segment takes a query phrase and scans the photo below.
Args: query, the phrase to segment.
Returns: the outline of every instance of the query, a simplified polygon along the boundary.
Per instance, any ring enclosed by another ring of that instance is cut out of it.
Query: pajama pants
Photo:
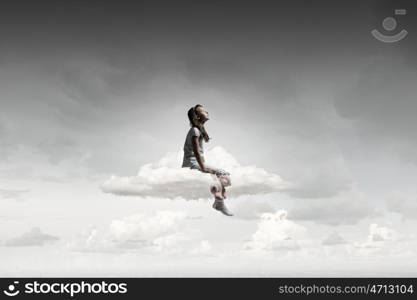
[[[210,186],[210,192],[217,198],[222,198],[222,191],[224,187],[231,186],[231,182],[230,175],[226,174],[220,174],[223,172],[221,171],[226,172],[224,170],[216,168],[210,167],[212,169],[216,171],[216,175],[212,174],[213,179],[213,183]],[[201,171],[200,165],[196,164],[192,164],[191,169],[196,169]]]

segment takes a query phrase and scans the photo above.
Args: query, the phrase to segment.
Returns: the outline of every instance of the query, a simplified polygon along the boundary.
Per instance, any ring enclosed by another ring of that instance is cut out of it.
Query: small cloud
[[[22,196],[26,193],[30,192],[29,191],[28,189],[0,189],[0,197],[4,199],[10,199],[19,201],[22,200]]]
[[[271,205],[268,201],[264,200],[258,200],[251,197],[247,199],[240,199],[236,200],[236,203],[233,208],[233,212],[235,217],[245,219],[258,219],[264,213],[270,212],[275,212],[276,210],[273,205]]]
[[[417,242],[415,234],[413,232],[412,234],[399,232],[389,227],[379,225],[375,223],[371,223],[368,228],[368,234],[367,239],[363,242],[354,242],[352,245],[352,249],[351,254],[355,256],[362,257],[382,258],[388,261],[396,258],[400,258],[408,262],[412,261],[416,257]]]
[[[328,246],[343,244],[346,244],[347,242],[341,235],[336,232],[334,232],[332,233],[324,239],[323,238],[322,244]]]
[[[191,250],[191,253],[194,254],[210,254],[212,249],[212,247],[209,241],[207,240],[202,240],[198,246]]]
[[[42,246],[48,243],[57,241],[59,238],[55,236],[43,233],[42,233],[40,228],[38,227],[33,227],[29,232],[25,233],[19,237],[8,240],[4,242],[4,246],[16,247],[17,246]]]
[[[380,226],[375,223],[369,224],[369,233],[366,242],[359,243],[355,243],[355,247],[359,249],[375,249],[380,250],[397,239],[397,235],[394,230],[387,227]]]
[[[376,207],[360,192],[355,189],[345,192],[344,192],[330,198],[306,199],[296,199],[297,206],[289,210],[290,219],[302,221],[314,221],[319,223],[331,225],[350,224],[355,224],[361,220],[371,216],[376,216],[380,213]]]
[[[401,214],[405,219],[409,218],[410,219],[417,219],[417,202],[415,198],[413,197],[409,198],[411,197],[404,196],[397,192],[389,196],[385,201],[387,210],[391,212],[393,212]]]
[[[84,232],[76,238],[69,242],[67,246],[70,250],[82,252],[112,252],[141,251],[145,253],[179,254],[183,253],[196,254],[208,254],[211,250],[211,246],[208,241],[200,239],[200,231],[188,227],[186,223],[189,218],[185,212],[171,211],[160,211],[153,215],[136,214],[118,219],[112,221],[108,227],[101,230],[94,227]]]
[[[369,230],[370,232],[368,238],[368,242],[372,242],[383,241],[392,240],[394,235],[394,231],[393,230],[386,227],[378,226],[378,225],[374,223],[370,225]]]
[[[244,250],[259,252],[269,252],[282,251],[297,250],[301,248],[297,240],[304,237],[306,229],[302,226],[295,223],[287,219],[287,212],[284,210],[279,210],[274,213],[264,213],[261,215],[257,230],[252,236],[252,237],[244,246]]]
[[[328,198],[336,196],[341,192],[345,192],[351,189],[353,184],[353,179],[348,170],[349,170],[343,157],[339,155],[335,155],[322,160],[308,162],[309,168],[302,168],[302,172],[297,172],[296,176],[288,186],[287,189],[287,193],[296,198]]]
[[[189,200],[196,200],[200,198],[209,198],[211,195],[209,188],[215,177],[214,175],[205,173],[187,168],[181,168],[183,152],[180,151],[176,153],[169,153],[156,163],[150,163],[142,166],[136,176],[130,177],[123,177],[113,176],[102,184],[101,188],[103,192],[121,195],[129,195],[159,197],[172,199],[180,197]],[[255,166],[242,166],[228,153],[222,147],[215,147],[206,153],[205,157],[208,166],[225,169],[231,174],[232,185],[228,189],[228,195],[235,197],[242,195],[254,195],[271,193],[285,190],[286,185],[278,174],[270,173],[263,169]]]
[[[67,248],[73,251],[78,252],[110,252],[112,251],[109,245],[109,239],[103,236],[99,230],[94,226],[93,226],[85,230],[84,230],[66,244]],[[125,248],[130,248],[129,241],[125,241],[127,242],[122,246]],[[135,243],[134,248],[138,247]],[[139,242],[138,240],[133,242]]]
[[[112,221],[110,225],[110,233],[115,240],[126,240],[133,237],[147,240],[169,235],[178,231],[182,226],[187,214],[184,212],[160,211],[153,216],[149,216],[142,214],[136,214]]]

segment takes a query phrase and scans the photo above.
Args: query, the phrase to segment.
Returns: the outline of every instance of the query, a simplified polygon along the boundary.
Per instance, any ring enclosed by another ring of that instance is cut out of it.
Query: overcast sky
[[[417,5],[412,1],[214,1],[204,3],[175,1],[91,1],[6,1],[0,11],[0,242],[0,270],[3,275],[64,274],[127,275],[184,275],[163,267],[174,262],[179,252],[190,253],[190,259],[181,261],[185,274],[230,275],[223,264],[225,257],[234,257],[237,275],[345,274],[415,274],[417,263],[416,243],[417,203],[415,180],[417,176],[417,40]],[[181,153],[188,128],[187,110],[198,103],[203,104],[211,115],[206,127],[212,140],[204,146],[206,150],[219,149],[221,158],[235,159],[242,170],[263,170],[293,184],[286,192],[234,197],[232,193],[228,203],[235,216],[228,219],[212,209],[210,201],[187,201],[186,189],[183,200],[170,200],[163,197],[122,196],[104,193],[100,186],[113,175],[122,178],[135,176],[142,166],[164,159],[176,165],[169,153]],[[395,17],[398,25],[393,34],[405,28],[409,33],[403,40],[390,44],[375,39],[370,33],[374,28],[388,35],[381,22],[388,16]],[[91,262],[88,252],[94,252],[93,269],[86,269],[83,264],[66,266],[63,260]],[[142,267],[149,254],[155,262],[136,270],[126,258],[126,250]],[[289,264],[293,256],[307,261],[308,270]],[[360,265],[361,258],[379,255],[382,260]],[[271,255],[284,257],[280,269],[271,263]],[[41,263],[26,264],[27,253],[35,254]],[[336,263],[320,269],[319,260],[335,259]],[[406,9],[406,15],[394,15],[394,9]],[[408,267],[402,268],[400,257],[409,259]],[[108,243],[116,237],[122,243],[116,247]],[[100,264],[111,252],[111,258],[105,268]],[[258,270],[256,260],[264,261],[265,269]],[[153,247],[128,244],[134,240]],[[346,256],[359,263],[346,264]],[[170,231],[163,228],[166,222],[172,225]],[[143,228],[153,223],[151,233]]]

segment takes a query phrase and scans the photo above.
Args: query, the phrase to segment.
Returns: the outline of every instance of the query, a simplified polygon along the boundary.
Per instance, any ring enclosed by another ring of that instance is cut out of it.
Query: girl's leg
[[[222,190],[221,189],[221,185],[213,185],[210,190],[213,195],[215,198],[215,200],[223,200]]]
[[[225,189],[222,182],[219,177],[220,176],[215,176],[215,183],[211,186],[210,190],[211,192],[214,196],[215,200],[212,206],[215,209],[219,211],[228,216],[233,216],[233,215],[228,209],[225,205],[224,202]]]
[[[226,190],[224,186],[222,186],[222,196],[225,200],[226,198],[226,194],[225,196]]]

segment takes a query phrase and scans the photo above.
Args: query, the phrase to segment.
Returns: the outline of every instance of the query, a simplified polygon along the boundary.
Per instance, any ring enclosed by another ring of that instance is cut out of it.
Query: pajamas
[[[222,169],[220,169],[209,167],[214,170],[215,170],[216,174],[212,176],[214,180],[213,184],[211,185],[210,186],[210,192],[217,198],[223,198],[222,193],[224,187],[231,186],[231,183],[230,174]],[[194,164],[189,168],[194,169],[201,171],[201,169],[199,165],[198,164]]]

